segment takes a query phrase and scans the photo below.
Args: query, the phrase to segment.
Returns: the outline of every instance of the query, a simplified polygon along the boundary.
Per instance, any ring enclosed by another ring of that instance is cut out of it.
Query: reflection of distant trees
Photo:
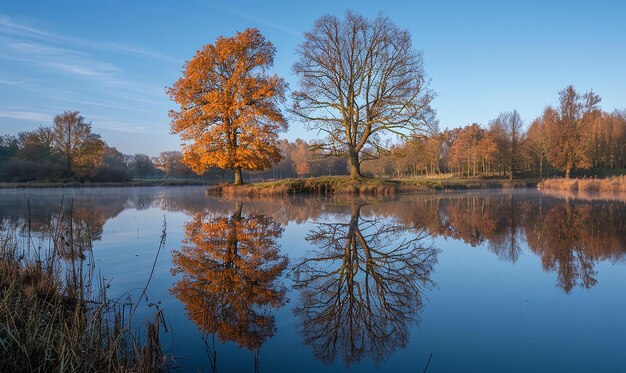
[[[91,249],[93,242],[102,239],[103,227],[106,220],[103,210],[99,208],[95,209],[87,208],[74,208],[73,201],[70,201],[67,206],[51,217],[51,224],[40,232],[44,234],[52,234],[58,252],[63,258],[80,259],[84,259],[84,249],[87,248]]]
[[[102,191],[93,190],[80,193],[76,190],[70,191],[66,194],[61,191],[51,192],[44,190],[27,193],[23,192],[12,192],[3,191],[0,195],[0,217],[28,227],[34,232],[50,232],[55,228],[60,215],[70,215],[70,209],[76,225],[79,221],[88,226],[93,240],[100,239],[103,231],[103,227],[107,220],[115,217],[126,208],[127,196],[121,196],[112,189],[110,193]]]
[[[102,220],[102,226],[108,220],[113,218],[126,209],[146,210],[150,208],[156,208],[166,211],[181,212],[192,217],[199,213],[207,214],[211,212],[232,210],[241,199],[234,200],[204,195],[207,187],[133,187],[131,188],[96,188],[25,191],[0,191],[0,219],[23,224],[30,218],[31,226],[34,231],[49,229],[55,215],[59,213],[61,201],[68,203],[73,200],[75,211],[84,210],[95,210]],[[256,198],[246,201],[246,210],[252,214],[271,216],[274,221],[282,225],[294,222],[299,224],[314,219],[326,213],[345,213],[348,209],[343,201],[330,198],[321,201],[316,198]],[[31,204],[30,211],[26,203],[29,199]]]
[[[302,260],[295,268],[295,288],[300,291],[300,303],[294,310],[300,321],[299,329],[303,335],[305,343],[310,344],[316,357],[326,363],[332,362],[338,354],[347,365],[368,356],[379,362],[398,348],[406,346],[408,339],[408,325],[411,321],[416,320],[423,303],[423,290],[433,284],[430,279],[436,260],[436,249],[420,246],[421,234],[410,238],[402,238],[407,229],[403,225],[380,219],[362,217],[360,204],[353,204],[349,220],[338,222],[318,222],[316,228],[308,234],[307,239],[317,247],[310,256]]]
[[[276,240],[281,236],[283,229],[270,218],[262,215],[242,215],[242,204],[237,204],[234,214],[229,217],[198,214],[185,226],[185,238],[182,248],[174,253],[172,274],[182,274],[182,278],[170,290],[185,306],[188,317],[205,333],[216,334],[221,341],[232,341],[250,350],[258,351],[265,340],[274,335],[276,328],[274,318],[270,311],[284,306],[286,289],[281,280],[281,276],[287,265],[287,258],[281,254]]]
[[[567,293],[577,286],[589,289],[597,283],[595,265],[600,260],[621,261],[626,257],[626,204],[621,201],[562,199],[523,193],[463,193],[444,196],[417,197],[413,200],[389,203],[380,208],[392,215],[395,210],[397,216],[406,224],[416,222],[433,234],[461,240],[473,246],[484,244],[502,260],[514,262],[520,257],[522,243],[526,242],[531,251],[541,256],[543,269],[557,273],[557,285]]]
[[[140,194],[132,198],[127,199],[127,208],[133,208],[140,211],[149,209],[154,206],[154,202],[158,200],[158,195],[144,194]]]
[[[577,286],[588,289],[597,284],[595,265],[597,261],[608,260],[615,262],[624,260],[626,253],[626,206],[623,202],[585,201],[576,200],[564,201],[551,198],[544,198],[538,203],[529,203],[525,205],[527,217],[524,223],[525,236],[529,247],[534,253],[541,256],[543,269],[557,273],[557,285],[567,293]]]
[[[565,203],[551,208],[543,216],[539,216],[538,222],[533,228],[527,231],[527,237],[530,248],[536,253],[541,256],[543,269],[557,272],[558,284],[567,294],[577,285],[587,289],[593,287],[598,281],[594,278],[597,273],[594,268],[594,256],[589,245],[587,234],[592,233],[587,225],[591,223],[591,207],[587,205],[577,206]]]
[[[389,201],[367,200],[367,211],[374,215],[382,216],[409,226],[417,226],[433,235],[461,240],[472,246],[484,245],[502,260],[516,262],[520,256],[525,242],[531,251],[542,257],[543,269],[558,273],[558,285],[568,292],[578,286],[590,288],[595,284],[595,264],[599,261],[608,260],[615,262],[624,260],[626,251],[626,204],[623,200],[579,199],[571,195],[557,196],[532,193],[502,191],[498,192],[443,193],[397,197]],[[239,201],[206,196],[202,187],[161,188],[149,187],[145,188],[100,188],[76,190],[0,191],[0,220],[21,227],[29,226],[33,233],[53,231],[61,213],[67,215],[70,201],[73,205],[73,226],[94,241],[101,239],[105,222],[128,208],[141,210],[151,208],[180,212],[191,216],[219,211],[233,211]],[[254,198],[246,202],[246,211],[251,215],[271,216],[275,223],[285,225],[290,222],[301,223],[329,215],[342,215],[350,212],[350,204],[365,203],[362,199],[328,195],[324,200],[303,197],[287,198]],[[65,210],[60,209],[61,200],[65,201]],[[27,202],[30,198],[30,210]]]

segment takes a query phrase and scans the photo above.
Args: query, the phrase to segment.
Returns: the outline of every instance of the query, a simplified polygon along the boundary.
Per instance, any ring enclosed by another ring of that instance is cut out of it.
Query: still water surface
[[[157,258],[154,275],[149,287],[148,303],[160,302],[170,328],[161,341],[180,371],[260,371],[264,372],[423,371],[432,354],[427,371],[624,371],[626,367],[626,203],[618,199],[581,199],[529,191],[492,191],[416,194],[383,199],[348,197],[232,200],[204,196],[204,187],[0,190],[0,218],[19,223],[27,219],[29,202],[32,230],[45,229],[58,213],[61,200],[73,200],[75,218],[90,227],[96,271],[110,283],[111,297],[137,297],[150,274],[165,220],[167,227],[167,244]]]

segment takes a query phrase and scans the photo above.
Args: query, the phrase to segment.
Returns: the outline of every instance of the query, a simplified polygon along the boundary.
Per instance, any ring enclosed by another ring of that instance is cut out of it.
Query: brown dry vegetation
[[[92,372],[101,371],[124,372],[128,371],[139,372],[157,371],[163,367],[165,361],[159,341],[159,330],[164,320],[159,309],[143,323],[131,323],[132,316],[138,305],[109,299],[106,294],[107,285],[102,280],[93,282],[93,260],[88,260],[92,242],[81,232],[70,216],[59,218],[56,231],[35,238],[30,230],[18,224],[1,224],[0,229],[0,371],[60,371]],[[74,255],[65,255],[69,249]]]
[[[538,188],[543,189],[548,189],[566,191],[598,192],[626,192],[626,176],[614,176],[616,177],[604,178],[600,179],[600,178],[567,179],[563,178],[547,179],[538,184]]]

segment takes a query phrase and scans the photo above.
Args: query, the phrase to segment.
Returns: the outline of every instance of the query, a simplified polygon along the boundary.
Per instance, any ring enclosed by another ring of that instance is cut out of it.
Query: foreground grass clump
[[[160,309],[145,323],[130,323],[138,305],[108,299],[106,293],[107,285],[102,281],[93,282],[94,261],[87,261],[91,246],[88,237],[67,215],[57,220],[55,230],[44,237],[33,238],[30,231],[15,224],[2,224],[0,234],[0,372],[30,371],[51,372],[55,371],[90,372],[103,371],[124,372],[128,371],[139,372],[157,371],[165,365],[159,341],[159,327],[164,323]]]
[[[512,187],[527,187],[536,185],[533,181],[516,181],[512,182],[500,180],[463,179],[448,177],[428,177],[405,179],[386,179],[364,178],[354,179],[347,176],[328,176],[324,177],[299,179],[287,179],[269,182],[249,184],[241,186],[227,185],[221,185],[210,188],[207,193],[229,196],[270,196],[296,194],[347,194],[370,195],[384,195],[422,191],[456,189],[505,188]]]
[[[546,189],[568,191],[600,192],[626,192],[626,176],[616,176],[612,177],[599,179],[588,178],[580,179],[565,179],[563,178],[547,179],[541,182],[538,186],[541,189]]]

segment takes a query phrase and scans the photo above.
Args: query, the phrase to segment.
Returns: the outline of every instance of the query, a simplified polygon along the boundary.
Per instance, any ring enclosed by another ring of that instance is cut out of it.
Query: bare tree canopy
[[[352,177],[361,177],[360,163],[371,155],[363,151],[371,147],[377,153],[384,149],[385,134],[394,134],[404,137],[436,127],[435,113],[430,105],[434,97],[424,73],[422,54],[413,50],[409,32],[398,28],[390,19],[381,15],[372,20],[348,11],[344,20],[328,15],[317,20],[311,31],[305,34],[305,41],[296,49],[300,59],[292,67],[299,80],[300,88],[292,94],[294,102],[292,111],[296,116],[305,121],[310,129],[326,134],[326,140],[317,144],[327,153],[346,157],[350,160]]]
[[[571,170],[580,167],[588,167],[592,165],[589,149],[592,125],[595,120],[602,115],[599,105],[602,99],[591,90],[583,95],[579,94],[571,84],[559,92],[559,116],[557,121],[552,123],[550,131],[552,146],[548,155],[549,161],[556,167],[564,171],[566,179],[570,177]]]
[[[516,164],[519,160],[520,150],[520,145],[523,141],[523,127],[524,123],[516,109],[514,111],[501,113],[498,117],[490,122],[489,126],[496,136],[496,144],[500,146],[500,151],[504,158],[502,163],[508,168],[509,174],[509,180],[512,180],[516,169]]]
[[[356,203],[350,205],[350,216],[334,221],[318,221],[306,237],[316,248],[294,268],[294,288],[300,290],[300,304],[293,309],[300,322],[298,328],[304,339],[304,343],[311,345],[316,358],[327,364],[333,362],[337,356],[341,356],[346,366],[358,362],[368,355],[376,362],[380,362],[397,349],[405,347],[408,342],[410,324],[419,320],[419,315],[425,299],[424,293],[435,285],[431,278],[437,259],[438,249],[421,245],[426,233],[422,229],[414,231],[397,221],[362,216],[362,204]]]

